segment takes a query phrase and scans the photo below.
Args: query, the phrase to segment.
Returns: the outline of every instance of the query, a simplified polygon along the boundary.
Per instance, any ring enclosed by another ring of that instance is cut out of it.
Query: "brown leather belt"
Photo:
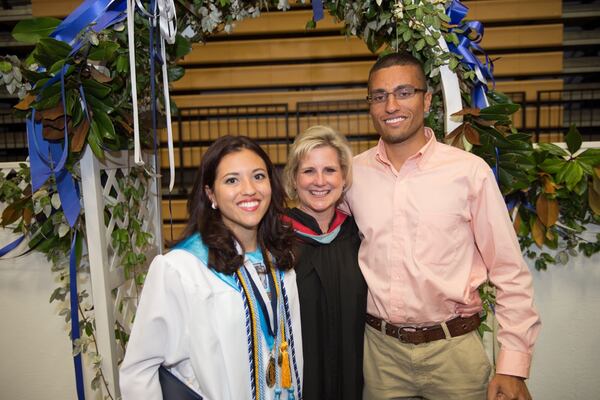
[[[402,343],[417,344],[426,343],[446,338],[444,331],[441,324],[425,327],[399,327],[388,323],[377,317],[367,314],[366,319],[367,324],[381,332],[383,332],[389,336],[399,339]],[[467,318],[457,317],[445,322],[451,337],[461,336],[478,328],[481,322],[478,313]],[[381,326],[385,327],[384,331]]]

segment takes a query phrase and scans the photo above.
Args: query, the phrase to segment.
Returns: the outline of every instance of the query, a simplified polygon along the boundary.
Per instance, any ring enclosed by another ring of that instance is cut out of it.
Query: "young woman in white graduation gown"
[[[123,400],[163,400],[158,370],[162,365],[205,400],[298,400],[302,398],[301,387],[303,366],[299,308],[291,248],[292,232],[281,223],[284,194],[268,155],[253,141],[245,137],[226,136],[218,139],[203,157],[188,204],[189,220],[182,239],[168,254],[157,256],[151,264],[144,286],[125,357],[120,369],[120,386]]]

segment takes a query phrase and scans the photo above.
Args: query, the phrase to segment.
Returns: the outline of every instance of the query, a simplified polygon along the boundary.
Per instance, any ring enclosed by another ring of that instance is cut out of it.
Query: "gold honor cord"
[[[288,389],[292,386],[291,381],[291,373],[289,360],[289,356],[287,350],[288,345],[286,339],[285,332],[284,319],[283,314],[280,319],[280,325],[281,338],[280,353],[278,359],[278,363],[281,369],[281,388]],[[284,300],[280,296],[280,290],[279,283],[275,269],[272,265],[267,254],[263,254],[263,258],[267,264],[275,286],[277,304],[279,304],[280,298],[282,302]]]
[[[236,269],[236,274],[244,291],[247,301],[250,313],[251,327],[251,331],[253,342],[253,356],[254,370],[255,392],[255,400],[261,400],[260,397],[261,394],[260,389],[260,372],[258,367],[259,365],[259,354],[260,348],[259,343],[257,335],[258,330],[256,324],[256,311],[253,303],[251,300],[250,293],[246,282],[241,273],[239,267],[237,271]]]

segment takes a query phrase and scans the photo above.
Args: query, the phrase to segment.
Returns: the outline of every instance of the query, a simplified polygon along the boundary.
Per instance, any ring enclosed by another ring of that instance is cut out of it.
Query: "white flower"
[[[404,7],[401,1],[402,0],[397,0],[393,6],[392,7],[392,13],[396,20],[402,20],[403,18],[403,13]]]
[[[282,10],[286,10],[290,8],[290,6],[288,0],[279,0],[277,7],[277,9]]]

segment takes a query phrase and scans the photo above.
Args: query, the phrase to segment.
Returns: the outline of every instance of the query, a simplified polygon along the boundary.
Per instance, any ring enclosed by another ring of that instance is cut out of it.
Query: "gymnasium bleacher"
[[[186,69],[185,77],[173,84],[171,93],[180,110],[173,123],[175,142],[177,174],[176,188],[172,196],[173,231],[176,236],[185,218],[185,197],[195,170],[205,149],[216,137],[226,134],[244,134],[258,139],[278,165],[285,164],[288,145],[297,133],[314,124],[328,124],[348,135],[355,152],[363,151],[377,142],[364,100],[368,69],[376,58],[359,39],[340,36],[341,25],[328,16],[317,24],[317,29],[306,31],[305,26],[312,13],[307,6],[295,6],[291,11],[266,11],[258,19],[241,21],[231,34],[222,33],[209,38],[206,44],[194,44],[193,51],[181,62]],[[468,18],[482,21],[486,27],[482,46],[494,61],[495,86],[524,107],[513,120],[520,129],[533,133],[536,141],[562,141],[562,134],[571,122],[575,122],[587,140],[598,140],[600,97],[600,33],[597,24],[600,8],[600,1],[542,0],[473,0],[464,2],[470,9]],[[16,21],[31,15],[64,17],[80,3],[74,0],[30,0],[17,2],[10,12],[0,18],[0,52],[9,54],[14,50],[21,55],[28,53],[6,35]],[[2,94],[0,113],[0,155],[15,154],[10,146],[17,146],[21,124],[4,120],[16,99]],[[161,149],[161,164],[166,166],[166,151]],[[163,215],[170,215],[166,202]],[[165,231],[165,237],[171,237],[170,228]],[[22,13],[14,12],[17,7]]]

